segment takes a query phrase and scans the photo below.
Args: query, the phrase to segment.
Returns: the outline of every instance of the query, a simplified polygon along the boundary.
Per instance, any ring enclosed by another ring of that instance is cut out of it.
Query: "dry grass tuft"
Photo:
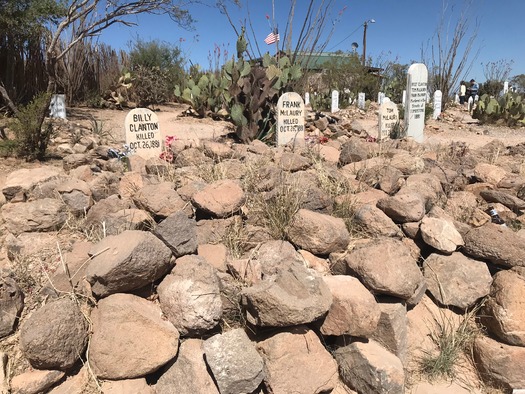
[[[480,305],[464,313],[458,322],[440,311],[440,317],[437,323],[437,329],[431,334],[431,338],[437,347],[437,352],[425,351],[419,362],[420,371],[431,380],[435,380],[440,378],[453,379],[457,377],[457,369],[463,355],[470,356],[472,349],[472,345],[476,337],[481,332],[475,321],[476,314],[481,306]]]

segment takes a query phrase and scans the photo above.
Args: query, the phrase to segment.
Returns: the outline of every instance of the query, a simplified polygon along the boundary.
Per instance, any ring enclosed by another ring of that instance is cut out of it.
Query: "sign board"
[[[291,142],[295,145],[300,145],[304,144],[305,128],[305,112],[304,103],[300,95],[294,92],[289,92],[283,94],[279,99],[277,105],[277,128],[276,132],[277,138],[277,146],[285,145]]]
[[[442,101],[442,93],[439,89],[434,92],[433,109],[433,119],[438,119],[441,113]]]
[[[418,142],[423,142],[424,138],[425,104],[426,106],[427,93],[428,71],[426,65],[419,63],[415,63],[409,67],[407,79],[407,94],[405,116],[405,123],[406,135],[413,138]]]
[[[382,104],[379,109],[379,130],[378,139],[381,140],[389,139],[392,131],[396,125],[396,123],[399,128],[399,114],[398,109],[396,104],[390,101],[387,101]]]
[[[65,94],[56,94],[52,96],[50,106],[50,116],[53,118],[57,118],[66,119],[66,105]]]
[[[140,156],[145,159],[154,158],[158,158],[162,151],[161,136],[159,124],[157,115],[149,109],[145,108],[137,108],[130,111],[127,115],[125,119],[126,143],[130,149]]]

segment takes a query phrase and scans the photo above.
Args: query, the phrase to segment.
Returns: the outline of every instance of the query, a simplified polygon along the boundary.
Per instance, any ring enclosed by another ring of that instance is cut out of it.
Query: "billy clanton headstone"
[[[126,142],[130,149],[140,156],[145,159],[154,158],[158,158],[162,151],[161,136],[159,124],[157,115],[152,111],[146,108],[137,108],[130,111],[125,118]]]
[[[294,92],[289,92],[283,94],[279,99],[277,105],[277,145],[285,145],[291,142],[295,145],[300,145],[304,144],[305,118],[305,112],[304,103],[300,95]]]
[[[408,70],[407,83],[407,92],[405,116],[405,123],[406,135],[413,138],[418,142],[423,142],[424,138],[425,107],[427,95],[427,91],[428,71],[426,65],[419,63],[415,63],[410,66]]]

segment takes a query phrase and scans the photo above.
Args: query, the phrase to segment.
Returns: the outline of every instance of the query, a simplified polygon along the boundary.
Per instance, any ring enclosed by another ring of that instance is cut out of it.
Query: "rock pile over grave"
[[[45,165],[11,172],[2,186],[2,244],[6,255],[0,285],[1,371],[9,362],[11,372],[0,383],[18,393],[247,393],[334,393],[484,392],[475,378],[468,390],[456,382],[444,389],[439,384],[419,380],[422,357],[440,353],[435,341],[445,324],[458,331],[476,313],[484,330],[472,335],[473,362],[462,381],[477,374],[504,392],[525,386],[525,201],[524,150],[495,142],[474,151],[454,143],[436,148],[406,140],[368,142],[346,121],[333,128],[327,118],[309,118],[305,128],[309,131],[306,146],[271,148],[257,140],[247,146],[229,141],[176,142],[171,146],[174,162],[134,157],[125,162],[107,157],[107,148],[92,140],[63,157],[62,168]],[[496,209],[506,225],[492,224],[488,206]]]

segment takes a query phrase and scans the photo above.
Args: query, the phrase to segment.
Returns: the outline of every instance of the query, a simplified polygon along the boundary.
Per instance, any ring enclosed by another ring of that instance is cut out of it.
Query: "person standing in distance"
[[[466,83],[465,81],[461,81],[460,86],[459,95],[459,99],[460,105],[464,105],[466,101],[466,94],[467,90]]]
[[[475,100],[475,96],[478,95],[479,90],[479,86],[477,82],[473,79],[471,79],[470,82],[470,95],[468,95],[474,99],[472,100]]]

